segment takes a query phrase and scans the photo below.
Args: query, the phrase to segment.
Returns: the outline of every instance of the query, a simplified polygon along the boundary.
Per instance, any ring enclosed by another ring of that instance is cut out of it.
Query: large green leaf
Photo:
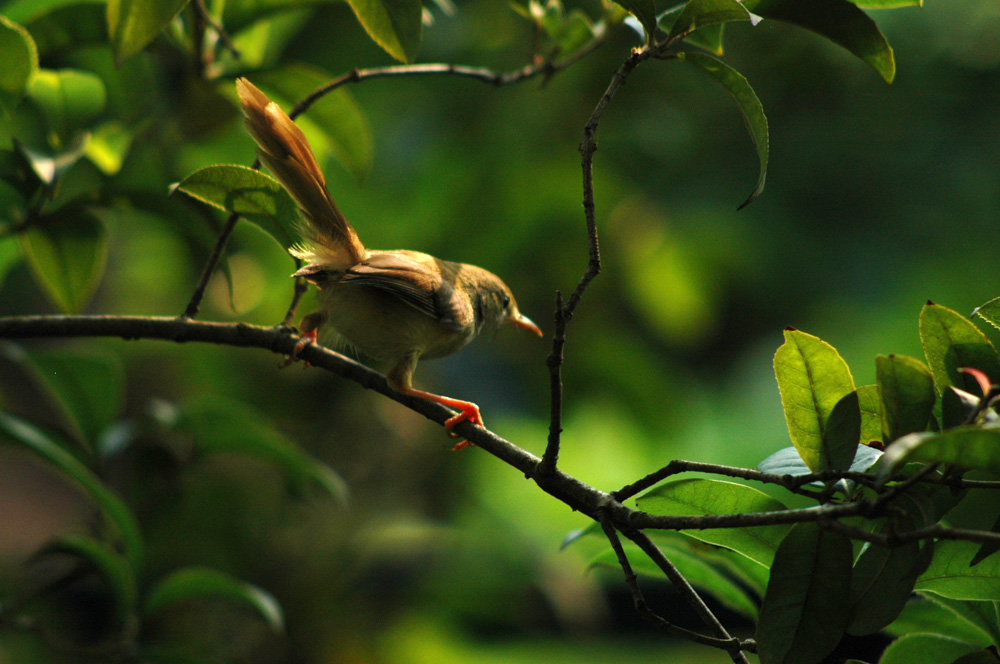
[[[989,643],[1000,644],[1000,600],[989,601],[961,600],[951,599],[928,591],[922,595],[931,603],[939,606],[944,610],[953,614],[980,632],[976,637],[971,639],[970,643],[985,645]],[[944,633],[954,636],[958,635],[951,631],[938,629],[939,633]]]
[[[855,5],[845,0],[812,0],[805,2],[798,0],[746,0],[745,5],[749,11],[767,18],[785,21],[816,32],[846,49],[874,68],[886,82],[892,83],[895,73],[895,63],[892,49],[874,21]]]
[[[34,276],[53,302],[67,314],[78,313],[87,303],[94,292],[104,272],[107,256],[108,242],[107,233],[103,224],[91,214],[81,211],[46,218],[30,226],[21,236],[23,247]]]
[[[850,466],[855,454],[860,436],[860,407],[854,389],[854,382],[846,363],[832,346],[814,336],[792,329],[786,329],[785,342],[776,352],[774,365],[789,433],[793,444],[809,468],[816,472],[829,469],[844,469]],[[842,401],[853,394],[854,400]],[[856,422],[856,429],[849,428]]]
[[[0,15],[0,62],[4,63],[0,71],[0,113],[9,113],[23,97],[32,78],[38,72],[38,55],[34,40],[24,27]]]
[[[56,8],[33,18],[23,24],[34,38],[40,57],[77,50],[91,46],[107,46],[106,3],[100,0],[78,0],[77,4]]]
[[[935,633],[947,635],[980,647],[988,645],[991,641],[982,628],[962,612],[961,604],[977,604],[973,602],[962,602],[950,600],[929,593],[925,595],[918,595],[906,605],[899,617],[883,631],[888,634],[897,637],[913,633]],[[947,607],[944,602],[950,603]]]
[[[277,465],[284,475],[292,491],[298,494],[305,493],[310,486],[316,486],[337,501],[346,501],[347,491],[345,483],[332,469],[308,455],[273,426],[267,418],[240,402],[220,399],[204,399],[181,406],[173,426],[178,430],[185,432],[190,436],[196,452],[200,454],[235,453],[257,458]]]
[[[53,132],[65,139],[74,131],[89,126],[105,108],[107,96],[105,85],[101,78],[90,72],[74,69],[40,69],[31,79],[28,89],[28,94],[31,99],[43,112]]]
[[[918,542],[912,542],[901,546],[889,548],[873,544],[868,545],[855,564],[852,576],[851,593],[851,619],[846,631],[853,635],[868,635],[879,631],[894,621],[907,603],[917,579],[930,561],[931,545],[927,544],[923,550]],[[888,525],[882,525],[876,532],[887,529]]]
[[[879,661],[879,664],[940,664],[952,662],[957,658],[976,650],[974,646],[954,638],[940,634],[917,633],[905,635],[890,644]]]
[[[1000,381],[1000,357],[990,341],[973,323],[959,313],[939,305],[928,303],[922,308],[919,319],[919,332],[926,358],[938,392],[942,392],[950,385],[974,394],[979,389],[974,377],[959,372],[958,368],[969,367],[983,371],[993,382]]]
[[[141,51],[156,38],[160,31],[177,16],[190,0],[108,0],[107,15],[108,33],[116,63],[120,65],[124,61]]]
[[[420,0],[347,0],[359,21],[370,37],[390,55],[401,62],[412,62],[419,48],[422,34],[422,6]]]
[[[751,619],[755,619],[758,614],[758,607],[741,586],[702,556],[670,541],[657,541],[659,548],[694,587],[708,593],[726,607]],[[625,543],[623,548],[635,573],[649,577],[663,579],[663,572],[641,549],[630,543]],[[591,562],[591,566],[597,566],[620,569],[617,557],[613,550],[609,549],[596,556]]]
[[[147,615],[153,615],[173,605],[191,601],[212,600],[222,600],[231,601],[250,608],[275,632],[284,631],[284,616],[280,605],[273,596],[257,586],[241,581],[222,571],[204,567],[191,566],[177,570],[162,579],[152,587],[143,604],[143,612]]]
[[[876,357],[876,370],[878,390],[881,405],[883,442],[887,444],[909,433],[926,430],[936,398],[932,374],[924,364],[915,358],[899,355],[880,356]]]
[[[936,543],[934,558],[930,565],[917,581],[915,588],[919,591],[931,592],[950,599],[992,601],[1000,597],[1000,556],[993,556],[982,561],[974,567],[970,567],[969,563],[977,551],[979,545],[973,542],[957,541],[945,541]]]
[[[342,87],[325,95],[309,107],[308,111],[296,118],[296,123],[302,127],[319,158],[326,149],[359,181],[365,179],[371,168],[373,153],[373,143],[367,118],[348,90]],[[255,81],[271,98],[289,107],[330,81],[332,77],[321,70],[300,65],[292,65],[256,77]]]
[[[722,24],[734,21],[750,21],[753,26],[760,22],[760,17],[751,14],[742,3],[737,0],[691,0],[686,3],[674,22],[667,37],[668,41],[688,35],[705,26]]]
[[[296,229],[299,218],[295,202],[278,181],[266,174],[247,167],[236,165],[215,165],[203,168],[191,174],[177,185],[176,189],[202,202],[231,213],[237,213],[261,228],[285,250],[300,240]]]
[[[755,489],[739,484],[708,479],[692,478],[663,483],[636,499],[639,508],[651,514],[671,516],[709,515],[777,511],[788,509],[782,503]],[[692,538],[731,549],[769,568],[778,546],[790,529],[788,525],[680,531]]]
[[[45,385],[64,411],[75,433],[94,447],[100,434],[109,426],[120,411],[124,395],[124,368],[118,355],[94,348],[83,351],[54,347],[31,351],[28,356],[38,379]]]
[[[948,463],[970,470],[980,469],[1000,473],[1000,429],[974,426],[958,426],[940,433],[913,433],[899,439],[888,448],[884,456],[883,471],[885,474],[907,462],[916,461]]]
[[[144,544],[138,523],[129,508],[95,475],[75,457],[37,428],[0,410],[0,440],[5,439],[21,444],[50,463],[71,478],[95,503],[121,539],[124,556],[128,559],[135,571],[142,568]]]
[[[793,528],[778,548],[760,613],[756,636],[761,664],[801,664],[820,661],[836,647],[848,623],[853,552],[850,539],[838,532],[822,529],[813,523],[800,523]]]
[[[856,389],[858,397],[861,416],[860,434],[859,441],[866,445],[874,441],[882,441],[882,409],[877,385],[865,385]]]
[[[704,54],[692,52],[680,52],[677,57],[697,67],[708,74],[719,83],[734,100],[743,118],[758,155],[760,169],[757,185],[751,194],[738,208],[743,208],[757,198],[763,191],[766,178],[769,155],[769,141],[768,124],[761,102],[744,76],[718,59]]]

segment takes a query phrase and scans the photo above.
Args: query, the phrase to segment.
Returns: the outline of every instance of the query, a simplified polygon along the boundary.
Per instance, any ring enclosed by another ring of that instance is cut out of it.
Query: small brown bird
[[[483,419],[476,404],[415,389],[411,381],[418,359],[443,357],[457,351],[479,334],[509,324],[542,336],[541,330],[519,311],[511,291],[498,276],[472,265],[441,260],[427,254],[405,250],[380,251],[366,249],[329,194],[324,177],[304,134],[282,109],[245,78],[238,79],[237,88],[248,131],[257,143],[259,159],[297,202],[307,223],[301,229],[307,241],[288,250],[307,264],[291,276],[302,277],[317,286],[321,309],[304,317],[300,325],[302,336],[289,362],[329,324],[344,341],[371,357],[393,364],[387,375],[389,384],[399,392],[437,402],[461,411],[444,423],[448,430],[465,419],[483,427]]]

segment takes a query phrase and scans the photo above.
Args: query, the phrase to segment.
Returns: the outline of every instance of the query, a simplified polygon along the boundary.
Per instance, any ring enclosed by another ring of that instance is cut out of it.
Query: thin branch
[[[733,640],[712,638],[673,624],[668,621],[650,609],[639,586],[637,577],[633,570],[625,552],[617,532],[605,513],[601,513],[599,521],[617,557],[619,564],[623,571],[626,583],[632,595],[635,609],[640,616],[658,628],[667,632],[704,645],[726,650],[733,650]]]
[[[634,530],[624,530],[622,534],[639,546],[664,573],[675,589],[681,596],[695,611],[702,620],[721,640],[730,643],[726,648],[734,662],[741,662],[749,664],[738,639],[731,636],[715,615],[704,602],[687,580],[645,533]]]
[[[205,265],[182,317],[193,319],[198,315],[205,291],[210,280],[221,258],[227,244],[234,230],[239,217],[238,213],[231,213],[227,218]]]
[[[546,361],[550,374],[550,423],[547,444],[539,469],[540,474],[549,474],[557,466],[562,428],[563,388],[561,370],[567,320],[564,315],[564,309],[562,293],[557,291],[554,319],[555,329],[552,350]]]

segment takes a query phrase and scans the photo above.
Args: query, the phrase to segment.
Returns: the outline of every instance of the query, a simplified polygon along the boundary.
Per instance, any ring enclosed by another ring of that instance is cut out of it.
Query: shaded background
[[[612,490],[676,458],[749,466],[789,443],[770,361],[788,324],[819,336],[842,352],[859,386],[873,382],[876,353],[921,354],[916,320],[927,299],[966,313],[1000,293],[997,271],[1000,229],[1000,7],[994,0],[929,1],[925,8],[872,13],[896,50],[897,78],[889,87],[866,65],[815,35],[775,22],[727,26],[727,61],[747,76],[765,107],[771,130],[771,164],[764,196],[738,214],[735,209],[756,183],[757,159],[737,111],[710,79],[678,62],[648,62],[637,70],[609,107],[598,130],[594,181],[604,265],[572,322],[566,352],[563,469],[598,488]],[[287,636],[275,637],[244,615],[199,606],[158,626],[149,639],[181,634],[196,647],[251,662],[612,661],[666,654],[671,661],[728,661],[724,655],[667,642],[639,621],[617,571],[586,569],[602,543],[584,540],[560,552],[563,535],[587,523],[515,472],[475,448],[453,455],[440,427],[358,386],[315,369],[278,369],[279,358],[260,351],[148,341],[89,340],[57,344],[120,359],[126,388],[119,418],[143,432],[109,462],[109,476],[142,519],[152,578],[186,563],[219,566],[276,594],[287,612]],[[506,279],[524,311],[551,335],[554,292],[572,290],[587,263],[578,151],[583,124],[636,38],[626,31],[544,85],[536,80],[503,89],[451,77],[372,80],[349,89],[368,119],[374,152],[372,172],[360,182],[334,161],[326,165],[330,189],[368,247],[413,249],[484,266]],[[119,177],[142,177],[152,197],[202,165],[252,161],[252,148],[231,105],[205,103],[169,46],[158,42],[138,65],[154,72],[155,94],[132,100],[163,124]],[[479,402],[490,429],[538,455],[544,449],[548,412],[547,341],[508,331],[417,369],[417,386]],[[352,495],[346,508],[320,496],[292,497],[274,467],[232,455],[191,460],[154,427],[177,403],[242,401],[344,477]],[[169,315],[183,311],[207,251],[160,219],[124,214],[112,221],[108,269],[88,312]],[[80,496],[27,454],[0,447],[0,569],[9,588],[23,559],[53,534],[85,529],[93,515]],[[229,246],[235,313],[224,278],[214,277],[200,318],[271,325],[282,319],[291,294],[292,259],[258,230],[242,223]],[[530,25],[495,2],[473,1],[426,29],[420,59],[515,69],[530,51]],[[363,33],[346,5],[310,12],[282,60],[308,62],[334,74],[390,61]],[[32,399],[6,345],[2,405],[13,412],[58,427],[58,417],[43,399]],[[0,286],[3,314],[54,312],[23,263]],[[0,631],[0,654],[50,656],[28,635]],[[646,580],[657,607],[671,613],[674,600],[663,584]],[[142,165],[156,159],[158,180]]]

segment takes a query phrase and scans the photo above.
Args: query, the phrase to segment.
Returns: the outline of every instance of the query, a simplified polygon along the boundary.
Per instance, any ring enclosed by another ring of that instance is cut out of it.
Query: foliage
[[[644,345],[617,344],[604,332],[569,341],[568,366],[578,353],[613,366],[602,381],[573,376],[590,391],[616,393],[641,416],[593,419],[560,439],[557,419],[542,464],[522,473],[491,465],[467,520],[482,528],[481,539],[465,543],[433,519],[407,520],[385,505],[419,509],[421,495],[439,495],[442,511],[456,509],[441,461],[381,450],[382,438],[404,436],[407,424],[313,376],[307,388],[247,359],[240,326],[216,326],[235,335],[207,352],[187,344],[170,360],[144,348],[157,337],[133,321],[138,347],[5,344],[0,440],[51,472],[88,514],[8,560],[0,590],[0,649],[19,661],[43,661],[58,651],[78,661],[284,661],[307,649],[306,662],[397,651],[391,645],[362,642],[356,620],[375,622],[388,595],[416,592],[390,583],[395,565],[407,572],[435,556],[445,561],[427,606],[440,613],[413,623],[422,635],[449,610],[483,618],[501,612],[511,572],[527,571],[510,549],[554,541],[562,515],[533,528],[510,514],[544,512],[555,500],[526,504],[529,486],[505,477],[522,475],[595,521],[571,539],[594,566],[622,569],[633,602],[652,624],[741,661],[752,652],[765,664],[822,662],[850,636],[891,635],[879,662],[994,662],[1000,643],[1000,514],[992,529],[951,524],[984,502],[994,517],[1000,469],[1000,358],[989,337],[964,315],[930,301],[919,314],[918,337],[924,356],[878,354],[873,365],[854,373],[831,343],[789,327],[773,363],[791,447],[772,446],[756,469],[677,461],[609,495],[554,470],[558,455],[613,439],[627,456],[628,425],[680,409],[690,396],[643,356]],[[414,141],[438,131],[479,139],[474,120],[451,115],[438,126],[390,95],[380,107],[348,85],[393,76],[400,92],[419,76],[470,77],[502,88],[540,79],[546,86],[531,103],[591,112],[581,147],[592,255],[597,254],[596,213],[614,196],[628,198],[649,172],[607,184],[592,173],[597,125],[632,71],[680,61],[721,86],[746,126],[757,167],[757,182],[740,209],[761,197],[772,161],[772,126],[738,56],[727,62],[734,32],[782,24],[811,31],[860,59],[889,84],[896,78],[896,55],[867,9],[914,5],[906,1],[692,0],[664,8],[651,0],[517,3],[488,29],[431,28],[456,9],[444,0],[434,10],[411,0],[348,0],[356,24],[316,24],[344,9],[326,0],[108,0],[6,0],[0,14],[0,283],[33,296],[3,301],[0,337],[87,336],[79,312],[178,314],[181,328],[200,312],[274,325],[291,318],[303,293],[274,278],[292,272],[284,251],[298,240],[294,201],[271,176],[247,165],[251,143],[242,135],[232,80],[246,74],[296,116],[323,165],[338,164],[330,185],[393,177]],[[380,201],[383,233],[450,246],[471,236],[510,268],[526,282],[567,277],[554,250],[563,222],[528,227],[518,217],[537,198],[540,220],[575,163],[519,183],[517,156],[501,164],[487,155],[483,172],[435,163],[426,195],[465,201],[453,223],[426,212],[423,225],[405,222],[411,204],[397,200],[398,181]],[[687,255],[665,253],[656,215],[622,205],[606,219],[609,237],[633,236],[611,257],[616,289],[642,300],[638,319],[688,300],[657,290],[668,267],[705,289]],[[442,53],[430,36],[462,29],[485,44],[506,20],[531,35],[530,58],[509,73],[461,65],[385,65],[331,74],[383,56],[412,64],[422,48]],[[566,589],[592,588],[565,581],[570,563],[536,554],[540,584],[560,613],[586,626]],[[673,626],[647,602],[651,579],[667,577],[702,627]],[[560,306],[550,367],[557,371],[578,297]],[[575,73],[606,44],[614,45],[612,79]],[[692,587],[744,622],[728,632]],[[505,459],[487,440],[469,438],[508,463],[536,459],[517,447]],[[689,469],[760,484],[764,490],[708,477],[672,478]],[[487,227],[482,210],[502,197],[503,226]],[[973,313],[1000,328],[999,297]],[[278,327],[269,350],[277,354],[291,333]],[[621,368],[629,351],[639,355],[634,375]],[[726,412],[725,431],[738,439],[737,418]],[[368,489],[361,501],[349,497],[347,484]],[[544,426],[524,426],[524,438],[541,437]],[[553,412],[562,417],[561,393],[552,388]],[[54,309],[68,318],[24,319]],[[46,322],[67,325],[62,332],[41,332]],[[329,464],[328,444],[346,450]],[[329,40],[319,51],[309,29]],[[368,374],[345,374],[372,388]],[[857,386],[854,376],[874,376],[874,383]],[[576,286],[581,297],[596,270]],[[523,298],[541,308],[545,294]]]

